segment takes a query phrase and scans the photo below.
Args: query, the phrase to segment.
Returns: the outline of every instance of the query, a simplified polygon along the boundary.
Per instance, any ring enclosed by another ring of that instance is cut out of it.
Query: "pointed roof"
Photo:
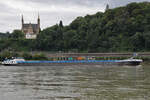
[[[105,11],[109,10],[109,4],[107,4],[106,7]]]
[[[40,19],[40,16],[38,12],[38,19]]]
[[[24,20],[23,15],[22,13],[22,22]]]

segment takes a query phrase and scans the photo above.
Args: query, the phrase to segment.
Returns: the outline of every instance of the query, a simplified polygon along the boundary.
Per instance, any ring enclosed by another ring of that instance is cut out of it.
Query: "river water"
[[[142,64],[144,65],[136,66],[90,66],[82,66],[84,65],[78,66],[80,65],[74,66],[42,66],[37,67],[35,66],[22,67],[12,66],[0,66],[0,100],[150,100],[150,65],[148,64]]]

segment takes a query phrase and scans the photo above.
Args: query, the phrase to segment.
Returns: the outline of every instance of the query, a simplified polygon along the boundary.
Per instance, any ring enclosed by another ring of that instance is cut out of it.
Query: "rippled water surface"
[[[144,64],[140,66],[90,66],[78,66],[80,65],[74,66],[39,66],[40,67],[34,66],[23,67],[11,66],[0,66],[0,100],[150,100],[150,65]]]

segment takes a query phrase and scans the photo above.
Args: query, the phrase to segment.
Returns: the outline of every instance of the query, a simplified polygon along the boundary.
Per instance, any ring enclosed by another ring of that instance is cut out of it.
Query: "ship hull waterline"
[[[127,61],[129,62],[125,61],[126,62],[66,62],[68,63],[56,62],[46,63],[42,62],[44,63],[40,62],[39,63],[37,62],[33,63],[35,62],[26,62],[15,64],[4,64],[2,65],[9,66],[65,66],[69,65],[67,66],[72,65],[123,65],[136,66],[141,64],[141,62],[139,61]]]

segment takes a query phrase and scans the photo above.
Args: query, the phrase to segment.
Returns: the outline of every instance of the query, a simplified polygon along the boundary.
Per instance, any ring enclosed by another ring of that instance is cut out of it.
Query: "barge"
[[[64,60],[50,61],[30,60],[26,60],[22,58],[15,58],[11,59],[8,59],[3,61],[2,64],[2,65],[11,66],[43,66],[58,65],[133,65],[137,66],[135,65],[139,65],[144,61],[141,59],[133,59],[133,58],[122,60]]]

